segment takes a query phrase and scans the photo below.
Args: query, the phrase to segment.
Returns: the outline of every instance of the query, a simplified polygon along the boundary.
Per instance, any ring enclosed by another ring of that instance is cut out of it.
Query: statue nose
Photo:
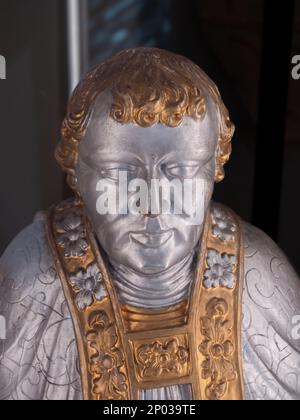
[[[163,230],[164,230],[162,221],[160,215],[162,214],[154,212],[156,213],[149,211],[151,212],[144,213],[145,218],[145,222],[146,226],[145,227],[148,233],[153,234],[155,234],[160,232]]]
[[[147,212],[149,213],[145,213],[144,215],[149,218],[155,218],[159,216],[160,214],[161,213],[157,213]]]

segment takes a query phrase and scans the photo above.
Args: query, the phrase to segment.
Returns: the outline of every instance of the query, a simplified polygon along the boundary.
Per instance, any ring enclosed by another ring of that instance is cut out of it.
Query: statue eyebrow
[[[105,156],[105,154],[101,153],[94,153],[94,154],[87,156],[85,155],[81,156],[82,159],[85,164],[90,165],[94,167],[102,166],[107,168],[112,166],[117,167],[123,166],[129,168],[130,170],[130,167],[134,169],[135,168],[139,167],[144,164],[144,163],[140,161],[135,158],[134,160],[130,159],[126,160],[126,156],[125,158],[121,160],[111,154]]]
[[[201,163],[200,161],[186,161],[184,160],[180,162],[169,163],[171,164],[166,164],[166,166],[169,170],[170,169],[178,167],[196,167],[202,164]]]
[[[193,162],[196,164],[205,164],[211,160],[215,155],[215,150],[211,151],[207,149],[203,149],[202,151],[200,150],[194,152],[192,159],[191,157],[187,155],[185,157],[185,152],[181,152],[181,153],[176,152],[170,156],[170,160],[168,163],[166,159],[165,165],[166,164],[175,165],[181,162]]]

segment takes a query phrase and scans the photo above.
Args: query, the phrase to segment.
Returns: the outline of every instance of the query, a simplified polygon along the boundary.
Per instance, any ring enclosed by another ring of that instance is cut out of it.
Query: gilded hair
[[[134,123],[142,127],[149,127],[157,123],[172,127],[179,126],[186,115],[198,121],[203,119],[206,113],[206,97],[211,97],[215,103],[218,111],[219,129],[219,138],[216,159],[216,182],[224,179],[224,166],[229,159],[231,152],[231,142],[234,131],[234,126],[230,120],[228,112],[222,100],[217,87],[201,69],[188,59],[164,50],[149,48],[137,48],[122,51],[116,55],[97,66],[83,78],[73,93],[68,106],[67,114],[62,124],[61,141],[56,149],[55,156],[62,169],[67,173],[70,186],[74,188],[74,171],[78,157],[78,146],[86,132],[95,101],[99,94],[105,91],[110,91],[113,99],[110,114],[112,118],[121,123]]]

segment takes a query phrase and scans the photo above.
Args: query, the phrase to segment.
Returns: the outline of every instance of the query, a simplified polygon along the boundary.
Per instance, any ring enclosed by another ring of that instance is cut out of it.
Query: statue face
[[[117,194],[119,186],[118,176],[120,171],[127,171],[128,181],[138,178],[146,181],[150,188],[151,179],[181,179],[201,179],[203,192],[197,205],[202,207],[206,213],[213,191],[215,171],[215,155],[218,137],[218,122],[214,103],[209,99],[207,113],[203,121],[195,121],[187,116],[179,127],[173,128],[158,124],[148,128],[143,128],[134,124],[121,124],[112,119],[109,115],[112,100],[110,94],[106,93],[98,96],[86,135],[80,143],[78,163],[76,169],[77,186],[84,200],[88,215],[100,244],[111,259],[141,273],[148,274],[160,273],[180,261],[192,251],[200,239],[204,224],[192,225],[186,213],[178,214],[161,214],[151,218],[143,214],[132,213],[124,214],[98,214],[97,203],[100,193],[96,190],[100,179],[105,178],[106,182],[113,184]]]

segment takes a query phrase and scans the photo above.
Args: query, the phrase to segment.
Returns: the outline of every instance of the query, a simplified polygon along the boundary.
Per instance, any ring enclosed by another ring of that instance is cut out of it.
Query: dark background
[[[291,57],[300,53],[300,1],[277,2],[264,0],[88,0],[88,48],[89,67],[123,48],[138,46],[158,46],[186,55],[200,65],[218,85],[224,100],[237,127],[232,158],[226,169],[227,179],[216,187],[215,199],[229,205],[246,220],[265,230],[284,250],[298,270],[300,270],[299,246],[300,226],[299,172],[300,162],[300,110],[298,104],[300,82],[291,78]],[[64,0],[0,0],[0,53],[7,59],[7,80],[0,80],[0,254],[19,230],[30,223],[35,212],[61,200],[67,193],[63,177],[53,158],[53,150],[59,139],[60,125],[66,110],[68,94],[68,79],[66,5]]]

